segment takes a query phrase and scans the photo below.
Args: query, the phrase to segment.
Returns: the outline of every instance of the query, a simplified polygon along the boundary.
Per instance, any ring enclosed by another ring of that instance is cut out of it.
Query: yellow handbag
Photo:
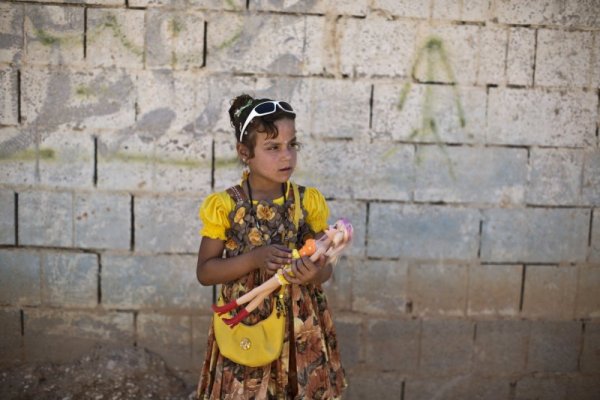
[[[258,367],[270,364],[280,356],[283,345],[285,322],[285,305],[283,300],[285,288],[283,285],[272,304],[272,312],[267,318],[251,326],[241,323],[232,328],[224,322],[222,318],[232,318],[231,311],[220,316],[214,313],[213,318],[213,326],[215,337],[220,353],[225,357],[239,364],[251,367]],[[301,212],[299,191],[296,184],[292,183],[294,198],[294,223],[297,230]],[[223,299],[219,297],[217,304],[223,306]]]

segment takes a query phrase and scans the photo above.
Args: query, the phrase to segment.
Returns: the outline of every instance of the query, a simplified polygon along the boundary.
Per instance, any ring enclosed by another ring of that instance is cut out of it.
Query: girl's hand
[[[290,249],[282,245],[271,245],[255,248],[253,251],[254,261],[257,268],[265,268],[268,274],[272,275],[279,269],[292,262],[292,253]]]
[[[284,276],[288,282],[295,284],[306,284],[311,282],[315,280],[319,273],[325,262],[324,257],[321,257],[317,262],[313,263],[309,257],[301,257],[303,258],[294,261],[291,266],[293,275],[293,277],[284,270],[283,271]]]

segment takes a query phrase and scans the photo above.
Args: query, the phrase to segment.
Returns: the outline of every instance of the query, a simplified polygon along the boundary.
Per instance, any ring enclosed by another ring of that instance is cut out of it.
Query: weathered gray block
[[[455,147],[419,146],[416,156],[419,163],[415,169],[416,180],[414,198],[418,201],[468,202],[483,203],[492,203],[506,205],[522,203],[527,179],[527,151],[523,149]]]
[[[590,400],[596,400],[600,391],[600,381],[597,374],[589,376],[578,375],[568,380],[567,385],[567,399]]]
[[[8,66],[0,66],[0,125],[16,125],[19,123],[18,114],[18,91],[19,93],[17,74],[17,70]]]
[[[600,317],[600,297],[598,294],[598,289],[600,286],[600,269],[598,265],[584,266],[579,266],[579,280],[578,284],[576,312],[575,313],[577,318],[595,318]]]
[[[532,323],[526,367],[528,371],[551,372],[576,372],[578,369],[578,359],[581,348],[582,327],[580,321],[537,321]]]
[[[500,376],[513,375],[521,373],[525,370],[525,366],[528,349],[528,343],[530,332],[530,322],[517,320],[496,320],[492,321],[477,321],[474,350],[473,367],[478,375],[489,376]]]
[[[479,46],[480,50],[479,55],[479,68],[477,74],[477,83],[481,85],[490,84],[499,84],[501,85],[506,83],[506,59],[507,53],[506,49],[508,45],[508,28],[487,23],[484,29],[480,30]]]
[[[18,222],[19,226],[18,237],[19,244],[27,245],[50,246],[69,247],[73,245],[73,194],[68,192],[23,191],[19,193],[19,203]]]
[[[368,325],[366,332],[367,337],[376,338],[375,340],[370,340],[366,341],[366,360],[367,365],[365,369],[370,370],[375,370],[383,368],[387,371],[393,371],[405,373],[413,373],[418,365],[419,359],[419,338],[421,330],[421,321],[417,320],[372,320]]]
[[[339,310],[352,310],[353,304],[353,292],[354,270],[358,268],[364,268],[365,262],[364,258],[348,257],[343,256],[333,268],[332,276],[322,286],[326,294],[329,307],[337,312]]]
[[[471,316],[518,316],[521,291],[522,271],[523,265],[474,265],[469,268],[468,303],[467,314]]]
[[[201,200],[197,198],[165,197],[136,197],[134,206],[135,212],[135,251],[161,252],[174,253],[178,252],[195,253],[199,250],[200,239],[199,232],[201,225],[198,216],[199,205]]]
[[[489,92],[487,142],[500,144],[586,147],[595,143],[595,122],[598,100],[596,95],[589,92],[577,91],[545,91],[538,89],[532,90],[500,88],[492,88]]]
[[[527,376],[520,379],[516,382],[515,399],[518,400],[528,400],[534,398],[553,400],[562,400],[567,399],[566,395],[567,389],[567,380],[563,377],[533,377]]]
[[[590,66],[593,36],[591,32],[570,32],[561,30],[539,29],[537,35],[537,46],[535,80],[535,85],[558,86],[585,87],[589,86],[592,72]]]
[[[484,21],[488,19],[489,7],[490,0],[466,0],[461,2],[457,2],[452,0],[433,0],[433,18],[444,19],[467,21]],[[426,6],[428,2],[419,2],[417,3]]]
[[[180,315],[169,315],[140,313],[137,318],[137,345],[147,349],[160,355],[170,367],[176,370],[194,369],[198,368],[198,365],[194,365],[191,358],[192,352],[192,324],[190,316]]]
[[[0,192],[0,244],[14,245],[16,236],[15,229],[15,194],[13,191],[2,189]]]
[[[318,188],[327,197],[334,197],[338,199],[353,199],[408,200],[414,177],[413,173],[414,148],[408,145],[400,144],[393,145],[389,143],[380,142],[368,143],[360,141],[328,142],[312,142],[307,137],[305,141],[307,150],[300,155],[297,168],[293,178],[297,183]],[[328,171],[327,175],[321,172]],[[314,167],[319,164],[319,168]]]
[[[558,263],[564,261],[582,261],[586,259],[587,245],[587,239],[590,221],[590,211],[581,209],[548,209],[528,208],[526,209],[491,209],[483,211],[483,224],[481,250],[481,259],[485,261],[504,262],[531,262]]]
[[[582,194],[582,199],[585,204],[596,206],[600,206],[600,151],[592,151],[594,150],[584,152],[583,171]]]
[[[346,370],[351,369],[359,365],[364,359],[364,354],[366,350],[364,343],[361,339],[363,332],[363,327],[360,319],[351,317],[337,317],[334,322],[336,330],[337,340],[339,347],[342,364]]]
[[[468,275],[468,268],[463,265],[449,265],[441,264],[410,265],[408,273],[408,301],[412,302],[413,306],[413,313],[420,316],[431,315],[464,316],[466,311]]]
[[[528,204],[575,205],[581,204],[581,178],[584,159],[584,151],[576,149],[541,149],[533,147],[530,151],[530,164],[529,185],[526,192],[526,199]]]
[[[589,260],[593,262],[600,262],[600,209],[594,207],[593,212],[593,217],[591,233],[591,246]]]
[[[600,12],[598,9],[596,1],[568,0],[564,2],[558,2],[551,0],[546,0],[531,2],[524,2],[516,0],[501,0],[503,1],[494,2],[493,7],[494,14],[502,23],[536,25],[554,24],[572,27],[597,27],[600,22]]]
[[[473,322],[464,320],[422,320],[421,347],[419,369],[420,373],[429,376],[452,376],[470,371],[473,346],[473,338],[474,326]]]
[[[589,321],[591,322],[585,322],[583,346],[580,362],[580,370],[584,373],[588,374],[600,372],[600,322]]]
[[[190,7],[195,8],[217,10],[229,10],[240,11],[245,9],[247,3],[243,0],[233,0],[229,1],[213,0],[134,0],[128,1],[129,7],[144,8],[162,7],[174,9],[189,9]]]
[[[145,10],[89,8],[87,13],[86,58],[90,65],[95,66],[108,67],[112,66],[134,68],[142,68],[144,64],[144,50]]]
[[[406,262],[390,261],[382,261],[370,260],[370,261],[357,264],[354,269],[352,293],[352,307],[353,311],[372,315],[387,316],[401,315],[406,313],[407,293],[407,266]]]
[[[27,137],[33,140],[33,137],[26,134],[23,128],[12,126],[0,128],[0,157],[2,168],[0,168],[0,181],[4,184],[31,185],[36,183],[35,171],[36,169],[36,151],[34,142],[27,143]]]
[[[406,399],[422,400],[437,399],[459,399],[482,400],[504,400],[508,398],[510,387],[508,379],[486,378],[474,377],[467,375],[461,375],[448,378],[407,379],[405,394]]]
[[[22,68],[22,119],[33,127],[26,135],[34,135],[37,131],[52,132],[61,129],[74,129],[81,131],[88,129],[116,129],[130,127],[135,121],[135,92],[134,87],[135,75],[124,69],[98,69],[83,71],[63,69],[28,68]]]
[[[21,323],[21,318],[20,309],[2,308],[0,312],[0,368],[7,368],[15,364],[22,362],[22,346]]]
[[[93,186],[94,164],[94,140],[90,135],[72,131],[69,132],[60,131],[50,133],[41,139],[37,152],[39,160],[39,175],[40,183],[45,185],[58,187],[71,188],[90,188]]]
[[[338,22],[337,29],[339,35],[339,68],[342,74],[350,76],[407,76],[410,72],[410,62],[413,56],[416,37],[417,26],[416,22],[405,20],[387,20],[380,17],[372,17],[365,19],[343,19]]]
[[[131,197],[126,194],[113,194],[97,192],[75,194],[74,219],[74,243],[76,247],[91,248],[129,249],[131,233]]]
[[[472,259],[477,256],[479,223],[480,215],[477,210],[436,206],[422,206],[391,204],[371,203],[370,210],[368,232],[376,234],[373,238],[369,237],[367,251],[369,256],[380,257],[396,257],[426,259]]]
[[[130,308],[143,309],[170,308],[202,310],[209,312],[212,301],[212,287],[202,287],[198,282],[195,274],[196,256],[128,256],[106,255],[102,257],[102,304],[107,307]]]
[[[198,68],[203,66],[204,58],[204,16],[199,13],[168,11],[161,9],[152,9],[147,12],[147,19],[145,37],[147,49],[146,62],[147,67],[154,67],[176,69]]]
[[[535,30],[528,28],[514,27],[509,29],[509,35],[506,70],[507,83],[515,85],[526,85],[528,86],[533,84],[533,70],[535,54]]]
[[[352,400],[375,399],[398,399],[403,387],[403,377],[398,373],[393,373],[374,371],[359,370],[350,375],[348,379],[352,383],[343,394],[344,399]]]
[[[524,289],[522,314],[528,317],[567,320],[572,319],[575,309],[575,305],[577,294],[577,283],[578,271],[576,266],[549,266],[527,265],[525,273],[525,284]]]
[[[26,309],[24,323],[26,361],[30,363],[43,362],[67,362],[78,358],[91,351],[96,344],[101,343],[106,346],[116,344],[121,345],[125,344],[132,345],[134,341],[134,318],[133,313],[117,312],[100,312],[96,313],[73,311],[38,309]]]
[[[42,304],[51,307],[93,307],[97,305],[98,299],[98,256],[94,254],[55,252],[44,252],[42,256],[42,275],[41,279],[42,289]]]
[[[231,72],[245,72],[301,75],[323,73],[323,44],[325,36],[325,21],[323,17],[268,14],[251,14],[247,15],[227,13],[215,15],[208,20],[209,32],[207,36],[207,65],[211,70]],[[267,42],[270,46],[263,46]]]
[[[429,1],[424,1],[416,2],[408,0],[374,0],[372,3],[372,9],[382,10],[386,13],[402,17],[408,17],[421,18],[425,19],[429,17],[430,11]]]
[[[318,14],[335,13],[335,15],[345,14],[356,15],[365,15],[367,12],[368,1],[364,0],[353,1],[345,0],[340,1],[330,0],[324,0],[313,2],[291,2],[283,0],[250,0],[249,10],[285,12],[304,13],[312,14],[313,13]]]
[[[23,49],[23,31],[24,5],[6,2],[0,5],[0,63],[17,63],[21,60]]]
[[[192,316],[191,320],[192,324],[192,361],[196,368],[201,367],[205,358],[209,327],[212,325],[212,316]]]
[[[73,64],[81,62],[83,58],[84,10],[80,7],[65,7],[50,5],[25,4],[24,28],[25,38],[25,49],[24,60],[29,64]]]
[[[38,253],[33,251],[6,249],[0,250],[0,304],[7,305],[40,305],[41,300],[40,277],[40,257]]]
[[[328,222],[332,225],[337,219],[346,218],[351,222],[353,227],[353,237],[351,246],[344,251],[344,254],[348,256],[364,256],[366,248],[365,244],[366,234],[366,218],[367,208],[366,204],[362,202],[339,200],[333,200],[327,202],[330,212]]]
[[[416,140],[420,142],[484,143],[485,139],[486,109],[486,92],[483,88],[467,87],[460,88],[442,85],[430,85],[412,84],[401,109],[399,107],[401,96],[405,86],[393,83],[375,84],[373,97],[372,128],[376,133],[383,136],[390,135],[395,140]],[[423,119],[427,114],[424,103],[427,96],[431,96],[430,104],[432,117],[434,117],[437,133],[429,131],[423,123]],[[464,118],[464,127],[460,121]]]

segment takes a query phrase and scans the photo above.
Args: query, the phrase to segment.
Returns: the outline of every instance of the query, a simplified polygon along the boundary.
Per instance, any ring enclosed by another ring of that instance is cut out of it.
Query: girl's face
[[[290,178],[296,166],[298,145],[296,138],[295,120],[284,118],[274,122],[278,131],[277,137],[273,138],[268,138],[266,133],[257,132],[256,143],[254,150],[254,157],[248,160],[248,164],[250,171],[253,176],[253,182],[259,179],[265,184],[274,183],[284,183]]]

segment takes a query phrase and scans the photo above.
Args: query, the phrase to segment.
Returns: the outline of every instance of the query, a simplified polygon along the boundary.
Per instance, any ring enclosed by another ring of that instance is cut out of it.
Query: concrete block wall
[[[297,130],[303,146],[295,181],[320,188],[330,202],[332,217],[349,216],[356,228],[356,240],[326,286],[336,320],[350,386],[346,397],[412,400],[438,398],[526,399],[530,398],[593,399],[600,393],[600,100],[600,6],[596,0],[539,0],[314,1],[108,0],[0,2],[0,366],[71,359],[85,353],[97,342],[143,346],[160,354],[192,386],[198,377],[210,318],[212,288],[199,286],[194,275],[199,242],[197,208],[206,194],[226,188],[240,178],[227,111],[230,99],[241,92],[289,100],[298,111]]]

